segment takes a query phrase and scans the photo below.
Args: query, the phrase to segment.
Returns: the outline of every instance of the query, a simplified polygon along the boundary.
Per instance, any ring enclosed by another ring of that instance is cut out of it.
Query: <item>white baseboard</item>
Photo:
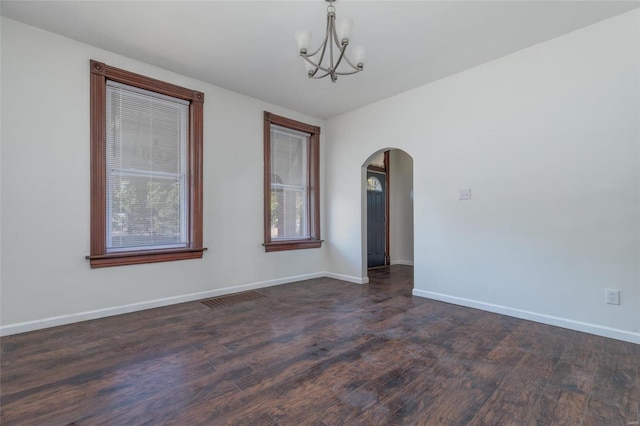
[[[328,276],[326,272],[314,273],[264,281],[188,294],[113,307],[47,318],[19,323],[0,326],[0,336],[10,335],[79,322],[155,308],[234,293],[316,278]]]
[[[106,317],[197,300],[250,290],[268,287],[310,279],[327,277],[357,284],[365,284],[369,282],[368,276],[363,278],[328,272],[313,273],[258,282],[195,293],[101,309],[25,322],[0,326],[0,336],[4,336]],[[462,298],[418,289],[414,289],[412,293],[416,296],[478,309],[574,330],[633,343],[640,344],[640,334],[627,331],[529,311]]]
[[[550,325],[569,329],[633,343],[640,344],[640,333],[636,333],[632,332],[564,318],[497,305],[423,290],[413,289],[412,295],[416,296],[483,310],[491,312]]]
[[[351,276],[340,274],[328,272],[325,272],[325,277],[331,278],[335,279],[349,282],[357,284],[366,284],[370,281],[368,277],[363,277],[363,278]]]
[[[411,260],[392,260],[391,263],[391,265],[399,265],[414,266],[414,262]]]

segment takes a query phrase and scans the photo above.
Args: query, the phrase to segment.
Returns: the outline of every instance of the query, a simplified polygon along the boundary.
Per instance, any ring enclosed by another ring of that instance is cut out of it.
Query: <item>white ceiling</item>
[[[638,7],[640,1],[516,1],[360,1],[340,0],[335,3],[337,17],[350,17],[354,22],[351,44],[365,46],[367,53],[366,69],[360,74],[341,77],[335,85],[327,78],[320,80],[308,79],[294,39],[294,32],[303,29],[312,30],[311,48],[315,47],[324,33],[327,3],[323,0],[269,1],[1,1],[1,12],[4,16],[185,75],[310,115],[325,119],[464,70]]]

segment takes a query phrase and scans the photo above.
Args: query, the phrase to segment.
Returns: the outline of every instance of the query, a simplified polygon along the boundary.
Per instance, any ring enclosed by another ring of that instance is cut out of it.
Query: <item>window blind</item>
[[[308,222],[308,156],[309,134],[271,124],[271,163],[271,239],[293,239],[308,238],[310,234]]]
[[[187,184],[186,180],[188,127],[188,102],[110,81],[107,84],[106,102],[107,152],[107,251],[185,247],[187,243],[187,219],[186,210]]]

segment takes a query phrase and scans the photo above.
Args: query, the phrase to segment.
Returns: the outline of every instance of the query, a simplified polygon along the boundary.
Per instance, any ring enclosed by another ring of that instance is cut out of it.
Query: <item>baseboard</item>
[[[399,265],[414,266],[414,262],[411,260],[392,260],[391,263],[391,265]]]
[[[340,274],[328,272],[325,272],[325,277],[331,278],[335,279],[349,282],[357,284],[366,284],[370,281],[368,277],[363,277],[363,278],[351,276]]]
[[[95,310],[25,322],[0,326],[0,336],[10,335],[79,322],[155,308],[229,294],[261,288],[268,287],[315,278],[319,278],[329,276],[323,272],[314,273],[264,281],[212,290],[171,297],[107,308]]]
[[[458,297],[417,289],[413,289],[412,295],[416,296],[483,310],[491,312],[550,325],[569,329],[638,344],[640,344],[640,333],[636,333],[632,332],[569,319],[528,311]]]

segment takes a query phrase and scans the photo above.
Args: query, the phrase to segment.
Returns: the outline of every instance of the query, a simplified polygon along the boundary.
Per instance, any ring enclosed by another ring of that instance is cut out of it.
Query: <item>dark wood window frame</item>
[[[264,111],[264,246],[266,252],[314,248],[320,248],[323,241],[320,237],[320,178],[319,174],[320,156],[320,127],[311,125]],[[302,239],[272,240],[271,233],[271,124],[311,134],[310,135],[308,154],[308,220],[310,231],[310,237]]]
[[[204,94],[196,91],[106,65],[101,62],[90,60],[90,87],[91,191],[91,230],[90,255],[85,257],[90,260],[91,268],[202,258],[204,249],[202,236],[203,208],[202,174],[203,148],[203,112]],[[107,252],[106,230],[107,220],[106,144],[106,86],[108,80],[114,81],[176,98],[189,101],[189,131],[187,151],[188,172],[187,197],[187,248]]]

